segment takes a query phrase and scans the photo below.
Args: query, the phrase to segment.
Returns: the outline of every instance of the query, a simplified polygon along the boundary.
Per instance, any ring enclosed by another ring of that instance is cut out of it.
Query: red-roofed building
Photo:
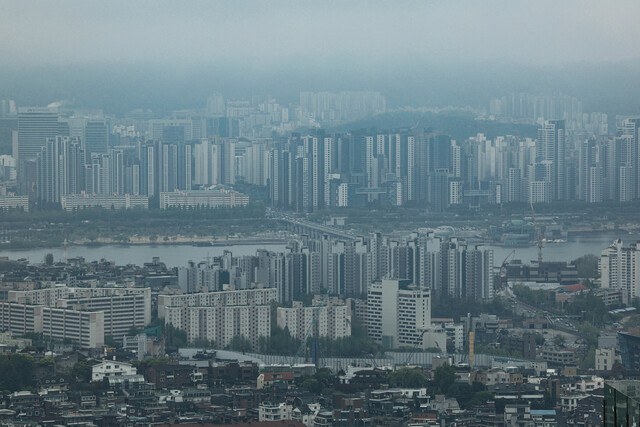
[[[572,284],[574,285],[570,285],[564,286],[564,288],[571,292],[576,292],[583,291],[588,289],[587,287],[581,284]]]
[[[576,296],[583,293],[584,291],[589,289],[583,285],[578,283],[559,287],[552,291],[556,304],[563,308],[569,302],[573,301]]]
[[[293,384],[294,380],[294,376],[293,372],[266,372],[260,374],[257,379],[257,389],[262,389],[270,386],[277,383],[284,383],[288,385]]]

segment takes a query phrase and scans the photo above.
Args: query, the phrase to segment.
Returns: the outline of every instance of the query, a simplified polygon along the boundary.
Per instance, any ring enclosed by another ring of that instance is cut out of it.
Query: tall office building
[[[18,119],[18,162],[35,159],[45,145],[48,138],[54,138],[59,135],[59,121],[57,109],[51,108],[28,107],[24,108],[19,108]]]
[[[47,138],[54,138],[60,134],[58,111],[52,108],[28,107],[18,109],[18,128],[17,137],[13,141],[13,153],[16,158],[18,169],[17,177],[18,179],[20,192],[31,197],[36,197],[38,175],[37,170],[36,159],[40,152],[45,147]]]
[[[84,148],[89,157],[92,153],[107,153],[109,146],[109,129],[106,122],[103,120],[87,120],[84,128],[83,143]]]

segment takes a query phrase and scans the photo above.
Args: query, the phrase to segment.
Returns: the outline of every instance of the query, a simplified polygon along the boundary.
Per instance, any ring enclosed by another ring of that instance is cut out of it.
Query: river
[[[121,245],[87,246],[70,246],[67,250],[67,258],[82,256],[88,261],[94,261],[102,259],[113,261],[118,265],[133,264],[141,265],[156,256],[169,267],[184,266],[189,261],[199,261],[204,260],[209,256],[217,256],[222,254],[224,250],[230,250],[235,256],[254,255],[257,249],[266,249],[277,252],[285,250],[285,244],[256,244],[204,247],[185,245],[158,244],[160,245],[133,245],[125,246]],[[586,254],[592,254],[599,255],[603,249],[610,245],[613,240],[621,238],[626,245],[633,242],[640,240],[640,233],[629,234],[625,232],[607,231],[570,235],[566,242],[557,243],[547,242],[543,250],[543,260],[564,261],[570,261]],[[62,259],[64,252],[62,248],[41,248],[22,250],[0,250],[0,256],[6,256],[11,259],[26,258],[33,263],[42,262],[46,253],[52,253],[56,261]],[[509,247],[490,245],[484,246],[494,250],[494,264],[498,267],[511,251],[515,250],[514,259],[519,259],[525,262],[537,259],[537,246],[519,247]]]
[[[587,254],[593,254],[599,256],[603,250],[607,247],[615,240],[620,238],[626,246],[640,239],[640,233],[630,233],[623,231],[599,231],[577,234],[570,234],[566,242],[546,242],[542,250],[542,255],[543,261],[571,261]],[[537,260],[538,254],[537,246],[533,245],[525,247],[511,247],[489,245],[485,246],[494,250],[494,264],[499,267],[505,258],[515,249],[515,253],[512,259],[518,259],[528,263],[533,260]]]
[[[153,257],[157,257],[169,267],[186,266],[188,261],[196,262],[205,260],[208,256],[212,257],[222,255],[225,250],[231,251],[235,256],[254,255],[259,248],[279,252],[286,250],[286,244],[250,244],[206,247],[190,245],[157,244],[159,245],[114,245],[92,246],[68,246],[67,251],[67,258],[83,256],[87,261],[97,261],[103,259],[114,262],[118,265],[134,264],[141,265],[146,262],[151,262]],[[42,262],[46,254],[51,253],[56,261],[62,259],[64,255],[64,248],[58,247],[54,248],[39,248],[23,250],[0,250],[0,257],[6,256],[12,259],[25,258],[34,263]]]

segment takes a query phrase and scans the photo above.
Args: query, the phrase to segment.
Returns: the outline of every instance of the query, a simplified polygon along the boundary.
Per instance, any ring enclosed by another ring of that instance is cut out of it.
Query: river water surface
[[[235,256],[248,255],[254,255],[257,249],[265,249],[280,252],[285,250],[286,244],[238,245],[203,247],[199,246],[162,244],[163,245],[125,245],[83,246],[71,246],[67,248],[67,258],[82,256],[87,261],[97,261],[103,259],[114,262],[118,265],[134,264],[141,265],[146,262],[151,262],[153,257],[157,257],[169,267],[184,266],[190,261],[199,262],[211,257],[222,255],[225,250],[231,251]],[[39,248],[24,250],[0,250],[0,256],[7,256],[11,259],[25,258],[34,263],[42,262],[47,253],[52,253],[55,261],[64,257],[64,248]]]
[[[67,250],[67,258],[82,256],[88,261],[94,261],[104,259],[114,262],[119,265],[132,264],[141,265],[146,262],[150,262],[156,256],[169,267],[184,266],[191,260],[196,262],[204,260],[208,257],[222,255],[225,250],[231,251],[235,256],[252,255],[259,249],[265,249],[273,251],[285,251],[285,244],[257,244],[205,247],[186,245],[181,245],[161,244],[163,245],[107,245],[95,247],[77,246],[70,246]],[[570,235],[566,242],[557,243],[547,242],[543,250],[543,260],[552,261],[570,261],[586,254],[592,254],[599,255],[603,249],[610,245],[613,240],[621,238],[625,245],[640,240],[640,233],[630,234],[626,232],[607,231],[581,234],[577,235]],[[26,258],[31,262],[42,262],[46,253],[52,253],[55,260],[61,260],[64,254],[63,247],[55,248],[39,248],[23,250],[0,250],[0,256],[6,256],[11,259]],[[485,245],[494,250],[494,265],[500,266],[505,257],[515,250],[514,258],[527,262],[537,259],[537,246],[520,247],[516,248],[492,245]]]

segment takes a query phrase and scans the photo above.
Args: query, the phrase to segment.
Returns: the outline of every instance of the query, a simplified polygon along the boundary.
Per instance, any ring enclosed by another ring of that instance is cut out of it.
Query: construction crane
[[[534,231],[536,238],[537,246],[538,268],[541,268],[542,262],[542,254],[543,242],[542,233],[538,226],[536,219],[536,214],[534,209],[533,200],[530,200],[530,207],[534,224]]]
[[[506,285],[507,281],[507,275],[505,270],[507,262],[511,256],[515,254],[516,250],[514,249],[506,256],[501,265],[499,270],[497,287],[500,291],[503,287],[503,285]]]

